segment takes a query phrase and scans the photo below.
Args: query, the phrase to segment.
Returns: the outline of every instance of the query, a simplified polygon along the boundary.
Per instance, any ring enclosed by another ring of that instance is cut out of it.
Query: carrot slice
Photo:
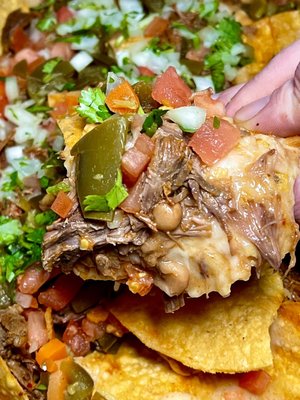
[[[140,105],[139,99],[131,86],[128,81],[124,80],[124,81],[114,88],[109,92],[106,98],[106,103],[108,107],[112,112],[122,114],[120,115],[127,114],[132,114],[136,113]]]
[[[66,344],[62,342],[58,339],[54,338],[42,346],[38,351],[36,355],[36,360],[40,366],[44,365],[45,363],[48,368],[48,364],[49,362],[49,366],[53,367],[53,361],[56,361],[67,357],[67,349]]]
[[[73,202],[64,191],[60,191],[57,195],[54,201],[51,206],[51,209],[62,218],[66,218],[69,213],[74,205]]]

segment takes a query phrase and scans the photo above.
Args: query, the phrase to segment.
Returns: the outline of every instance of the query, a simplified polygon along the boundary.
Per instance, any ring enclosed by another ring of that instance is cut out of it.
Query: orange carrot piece
[[[120,115],[127,114],[132,114],[136,113],[140,105],[139,99],[131,86],[128,81],[124,80],[124,81],[114,88],[109,92],[106,98],[106,103],[108,107],[112,112],[122,114]]]
[[[66,218],[69,213],[74,205],[73,202],[64,191],[60,191],[57,195],[54,201],[51,206],[51,210],[55,212],[57,214],[62,218]]]
[[[42,346],[38,351],[36,355],[36,360],[40,366],[41,366],[49,361],[49,366],[54,366],[51,362],[59,360],[67,357],[68,354],[66,344],[62,342],[58,339],[54,338]]]

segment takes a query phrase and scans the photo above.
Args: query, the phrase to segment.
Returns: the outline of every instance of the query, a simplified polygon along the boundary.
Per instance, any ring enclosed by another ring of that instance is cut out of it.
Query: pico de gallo
[[[240,137],[240,131],[224,118],[225,110],[221,103],[211,98],[211,94],[229,86],[233,81],[239,68],[252,60],[252,51],[242,40],[242,27],[238,19],[241,7],[213,0],[198,1],[99,1],[79,0],[63,1],[45,0],[26,11],[16,10],[8,16],[2,35],[3,54],[0,58],[0,276],[0,318],[1,354],[30,399],[100,399],[101,395],[94,393],[91,377],[71,358],[86,355],[92,350],[115,352],[127,331],[105,307],[105,301],[116,292],[113,283],[82,279],[72,272],[59,269],[44,270],[41,263],[43,238],[48,226],[58,219],[65,220],[75,205],[66,175],[66,167],[62,155],[66,139],[61,121],[67,116],[81,116],[89,133],[72,145],[71,155],[77,159],[77,191],[82,214],[89,219],[111,221],[117,207],[128,212],[136,212],[139,206],[136,200],[140,176],[147,167],[153,154],[152,136],[165,118],[176,123],[185,132],[189,146],[206,165],[211,165],[224,156],[236,145]],[[257,2],[244,10],[256,18],[293,6]],[[241,386],[255,393],[261,393],[269,381],[265,375],[260,373],[241,380]],[[142,122],[142,129],[129,146],[125,139],[133,117]],[[96,182],[83,172],[90,169],[94,165],[105,174]],[[134,288],[134,271],[132,289],[146,295],[147,288]],[[249,380],[260,380],[257,385],[249,385]],[[89,246],[83,239],[80,246]]]

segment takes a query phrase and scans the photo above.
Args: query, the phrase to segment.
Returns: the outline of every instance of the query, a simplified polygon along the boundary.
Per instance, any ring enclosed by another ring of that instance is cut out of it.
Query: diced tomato
[[[28,46],[29,46],[30,42],[29,38],[27,34],[22,27],[18,26],[11,32],[11,46],[15,53],[19,52],[19,51]]]
[[[50,54],[51,58],[57,57],[61,58],[66,61],[69,61],[72,57],[74,53],[72,49],[71,48],[71,43],[59,42],[53,44],[50,49]]]
[[[267,387],[271,380],[271,376],[266,372],[262,370],[258,370],[260,371],[254,371],[248,372],[243,374],[239,380],[239,386],[243,388],[256,395],[260,395],[264,393]]]
[[[193,93],[192,99],[195,105],[199,107],[203,108],[206,110],[207,116],[212,116],[210,117],[216,116],[221,117],[225,115],[225,107],[223,103],[221,101],[212,99],[212,92],[210,89],[206,89],[195,93],[194,95]]]
[[[83,356],[87,354],[90,350],[90,342],[87,336],[79,325],[79,323],[75,321],[70,321],[63,335],[62,339],[71,349],[71,350],[75,356]]]
[[[219,119],[220,127],[214,127],[214,118],[207,118],[205,122],[193,135],[189,142],[189,145],[205,164],[212,165],[217,161],[221,159],[233,149],[240,140],[240,130],[225,120]]]
[[[87,318],[83,318],[81,326],[82,326],[82,329],[87,336],[90,341],[94,341],[98,339],[104,335],[105,331],[105,324],[101,323],[95,323],[91,321]]]
[[[4,115],[4,110],[7,104],[8,104],[8,100],[6,96],[5,89],[5,85],[4,81],[0,81],[0,117],[3,117]]]
[[[150,69],[147,67],[142,66],[138,67],[138,69],[140,73],[140,75],[145,76],[147,76],[151,77],[155,76],[155,73]]]
[[[31,353],[36,351],[43,345],[48,341],[48,337],[45,320],[43,311],[30,311],[28,314],[27,326],[28,330],[28,342],[30,346],[28,351]]]
[[[71,210],[74,204],[73,200],[64,192],[60,191],[57,195],[54,201],[51,206],[51,210],[55,212],[57,214],[62,218],[66,218]]]
[[[45,58],[40,56],[37,57],[39,58],[37,58],[32,62],[28,65],[28,72],[31,73],[40,65],[45,61]]]
[[[10,55],[0,56],[0,75],[1,77],[5,77],[11,75],[14,63],[13,59]]]
[[[27,61],[28,64],[30,64],[37,60],[40,57],[38,53],[30,48],[24,48],[21,50],[15,55],[14,60],[15,64],[23,60]]]
[[[74,14],[72,10],[68,7],[66,6],[62,6],[57,12],[56,14],[57,20],[59,24],[67,22],[73,18]]]
[[[141,206],[140,202],[140,198],[142,187],[141,182],[142,178],[142,174],[138,180],[132,188],[130,188],[128,196],[120,205],[119,207],[124,211],[130,213],[136,213],[140,211]]]
[[[18,278],[18,290],[23,293],[26,294],[33,294],[37,292],[40,288],[50,277],[50,272],[43,270],[43,269],[33,266],[28,268],[27,268],[23,274],[19,277]]]
[[[151,157],[153,153],[155,146],[153,142],[150,138],[150,137],[144,134],[140,134],[137,139],[135,143],[134,147],[141,152]]]
[[[146,28],[144,32],[144,36],[147,37],[158,37],[164,34],[167,28],[168,28],[169,22],[168,20],[158,16],[157,16],[153,18],[153,19]]]
[[[127,151],[123,154],[121,167],[123,179],[124,183],[130,187],[134,185],[138,178],[141,174],[146,168],[150,160],[149,156],[141,152],[134,147]]]
[[[169,107],[178,107],[185,106],[190,104],[190,98],[192,94],[192,91],[179,75],[177,73],[174,67],[169,67],[161,76],[157,77],[152,90],[152,95],[153,99],[162,104]]]
[[[44,291],[39,294],[38,299],[39,303],[45,305],[46,307],[50,307],[56,311],[63,309],[73,299],[80,289],[83,284],[83,280],[79,277],[73,274],[61,274],[55,281],[51,287]]]

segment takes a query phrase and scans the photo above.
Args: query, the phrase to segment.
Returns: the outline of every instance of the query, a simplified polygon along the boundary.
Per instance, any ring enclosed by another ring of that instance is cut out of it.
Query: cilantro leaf
[[[36,25],[37,29],[38,29],[43,32],[48,32],[52,31],[55,27],[57,23],[57,21],[55,15],[52,11],[48,10],[43,18],[38,21]]]
[[[149,113],[144,122],[142,128],[142,132],[145,132],[148,136],[152,137],[158,128],[159,127],[161,126],[163,122],[161,117],[167,112],[167,110],[155,109]]]
[[[207,0],[202,2],[199,6],[199,13],[200,17],[204,19],[208,19],[212,16],[215,15],[218,10],[219,6],[219,1],[217,0]]]
[[[70,187],[69,184],[63,181],[62,181],[52,186],[49,186],[46,190],[48,194],[50,194],[57,195],[59,191],[68,192],[70,191]]]
[[[83,204],[85,206],[84,211],[94,211],[107,212],[115,209],[118,205],[122,203],[128,195],[126,188],[122,185],[122,175],[120,170],[118,170],[116,181],[114,185],[110,191],[105,195],[89,195],[85,197]]]
[[[22,227],[21,223],[17,220],[13,219],[10,219],[6,217],[1,217],[0,224],[0,246],[8,245],[14,242],[21,234],[22,236]]]
[[[23,186],[21,181],[19,178],[18,173],[17,171],[13,171],[9,176],[10,181],[6,182],[2,185],[2,191],[8,192],[10,191],[14,191],[18,188],[22,188],[22,186]]]
[[[111,115],[108,109],[105,104],[105,95],[100,88],[89,88],[89,89],[81,91],[81,95],[79,99],[79,104],[81,104],[77,107],[77,111],[80,116],[84,117],[91,123],[102,122],[106,119],[110,117]]]

